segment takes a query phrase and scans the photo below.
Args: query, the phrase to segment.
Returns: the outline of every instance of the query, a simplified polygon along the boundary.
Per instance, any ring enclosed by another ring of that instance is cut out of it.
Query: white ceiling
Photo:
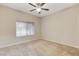
[[[62,10],[62,9],[70,7],[76,4],[77,3],[46,3],[43,7],[50,9],[49,11],[42,11],[41,14],[39,14],[35,11],[31,12],[28,10],[31,10],[35,7],[33,7],[27,3],[2,3],[0,4],[14,9],[15,9],[28,13],[35,16],[42,17],[49,15],[50,15],[55,12],[58,11]],[[35,4],[34,2],[33,4]]]

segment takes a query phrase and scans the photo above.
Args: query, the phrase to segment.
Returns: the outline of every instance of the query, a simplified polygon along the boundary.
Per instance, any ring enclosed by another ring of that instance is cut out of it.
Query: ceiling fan
[[[39,14],[40,14],[42,10],[47,11],[49,11],[49,9],[45,8],[41,8],[47,3],[36,3],[36,5],[35,5],[31,3],[27,3],[30,5],[36,8],[29,11],[31,11],[31,12],[36,10]]]

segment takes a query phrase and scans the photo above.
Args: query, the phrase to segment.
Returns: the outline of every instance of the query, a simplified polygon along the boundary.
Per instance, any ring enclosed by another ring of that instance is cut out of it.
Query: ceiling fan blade
[[[40,6],[40,3],[36,3],[37,6]]]
[[[31,12],[37,9],[33,9],[29,11],[31,11]]]
[[[40,9],[44,10],[49,11],[49,9],[43,8]]]
[[[45,4],[45,3],[41,3],[40,6],[46,5]]]
[[[34,7],[37,7],[31,3],[27,3],[30,5]]]

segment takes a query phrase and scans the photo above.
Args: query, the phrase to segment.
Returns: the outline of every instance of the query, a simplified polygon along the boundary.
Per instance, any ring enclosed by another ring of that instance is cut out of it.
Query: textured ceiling
[[[50,9],[49,11],[42,11],[41,14],[39,14],[35,11],[31,12],[28,10],[31,10],[35,7],[33,7],[27,3],[2,3],[1,5],[7,6],[11,8],[19,10],[30,14],[35,16],[42,17],[53,14],[53,13],[61,10],[65,8],[71,7],[72,6],[76,4],[74,3],[47,3],[42,7]],[[33,4],[35,4],[34,2]]]

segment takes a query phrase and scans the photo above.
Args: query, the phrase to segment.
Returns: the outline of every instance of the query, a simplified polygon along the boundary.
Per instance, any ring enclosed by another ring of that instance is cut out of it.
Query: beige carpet
[[[35,40],[37,41],[32,41],[28,43],[21,44],[17,45],[4,48],[1,48],[0,51],[0,55],[5,56],[71,56],[69,55],[74,56],[79,56],[79,50],[75,48],[70,47],[63,45],[62,45],[55,43],[43,40]]]

